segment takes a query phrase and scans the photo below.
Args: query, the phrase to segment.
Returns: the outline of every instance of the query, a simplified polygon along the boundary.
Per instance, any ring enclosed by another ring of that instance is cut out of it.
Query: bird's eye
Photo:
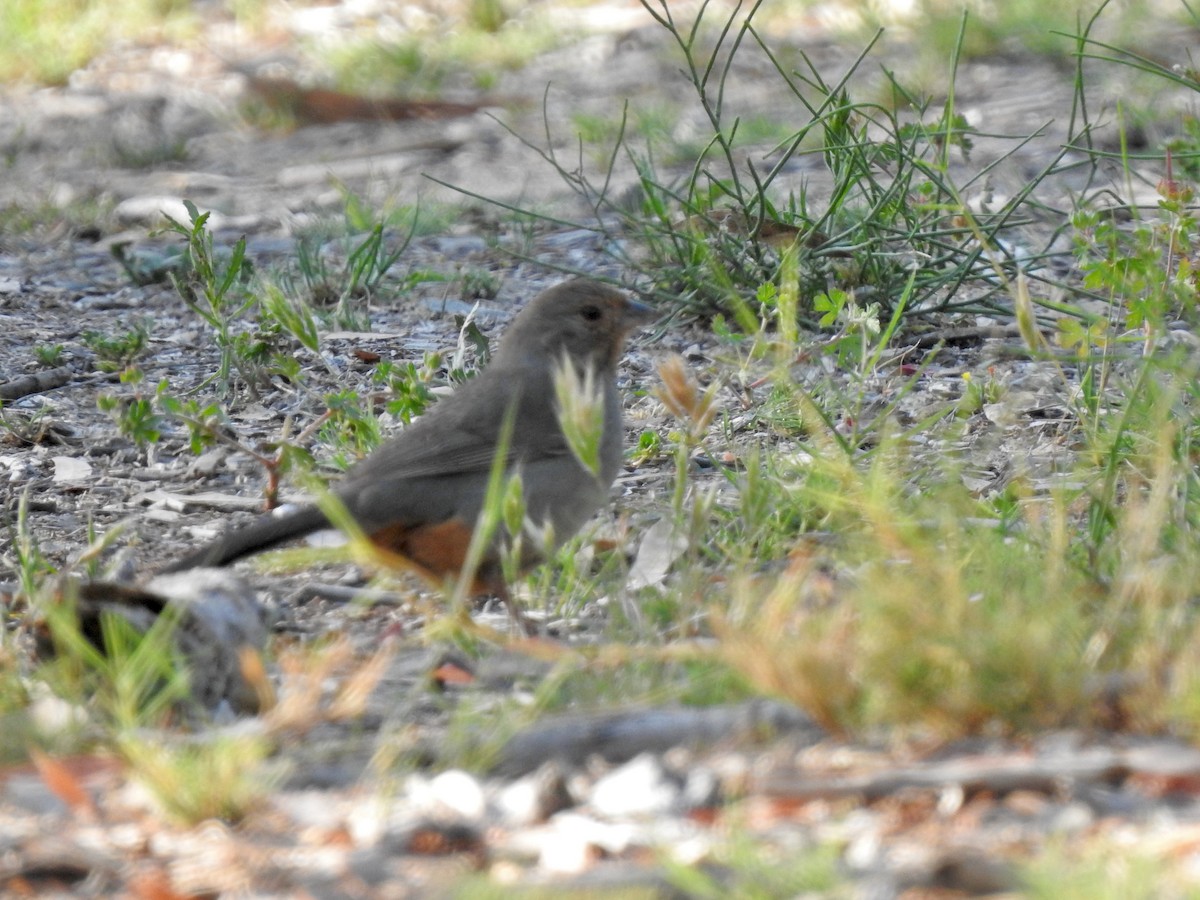
[[[602,313],[599,307],[592,305],[582,307],[581,314],[587,321],[596,321],[600,319],[602,315]]]

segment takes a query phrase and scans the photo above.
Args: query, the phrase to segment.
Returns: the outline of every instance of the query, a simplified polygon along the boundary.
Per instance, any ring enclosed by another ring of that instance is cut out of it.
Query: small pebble
[[[590,805],[598,814],[609,817],[640,816],[663,814],[678,806],[681,795],[681,787],[665,770],[659,759],[651,754],[643,754],[599,779],[591,790]]]

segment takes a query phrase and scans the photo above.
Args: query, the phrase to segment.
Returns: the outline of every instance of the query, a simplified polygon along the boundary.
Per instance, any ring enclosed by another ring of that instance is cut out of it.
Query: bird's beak
[[[625,325],[629,329],[644,327],[657,319],[658,315],[657,311],[648,305],[628,298],[622,318]]]

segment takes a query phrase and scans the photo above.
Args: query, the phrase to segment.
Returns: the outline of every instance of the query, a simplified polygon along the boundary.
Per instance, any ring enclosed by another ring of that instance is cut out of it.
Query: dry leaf
[[[664,581],[672,565],[688,548],[687,538],[676,531],[673,521],[665,517],[657,522],[648,529],[639,546],[635,561],[629,573],[628,586],[631,590],[657,585]]]
[[[448,685],[455,684],[462,685],[469,684],[475,681],[474,675],[467,670],[452,663],[444,663],[432,671],[431,676],[438,685]]]
[[[96,809],[91,797],[78,776],[67,762],[54,759],[36,749],[30,749],[30,757],[42,780],[51,791],[70,808],[76,812],[84,811],[90,815],[96,815]]]

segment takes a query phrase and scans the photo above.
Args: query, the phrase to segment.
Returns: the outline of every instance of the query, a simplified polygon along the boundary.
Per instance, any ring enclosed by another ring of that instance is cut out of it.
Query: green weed
[[[126,331],[120,333],[108,334],[95,331],[85,331],[81,336],[82,343],[96,355],[99,370],[106,372],[116,372],[128,367],[145,352],[149,338],[149,325],[144,321],[139,321]]]
[[[137,780],[143,784],[168,816],[186,825],[193,825],[212,818],[235,823],[258,808],[285,772],[280,765],[266,766],[275,746],[270,739],[261,735],[226,735],[177,743],[130,733],[118,741],[118,748]]]
[[[375,95],[381,92],[380,86],[401,85],[406,97],[419,98],[465,82],[480,90],[491,90],[503,71],[519,69],[538,54],[563,42],[563,31],[548,26],[538,16],[528,16],[496,26],[497,18],[482,10],[499,6],[492,0],[477,3],[478,14],[457,28],[445,28],[444,24],[430,24],[437,32],[421,29],[399,41],[382,42],[374,38],[349,41],[331,50],[327,48],[318,51],[326,65],[334,72],[337,85],[347,91]]]
[[[795,323],[814,328],[841,309],[890,320],[902,296],[904,320],[957,309],[1010,310],[1006,286],[1019,267],[1001,237],[1031,220],[1026,200],[1054,163],[996,208],[968,205],[965,199],[983,188],[987,168],[960,184],[950,179],[950,153],[970,158],[972,129],[955,109],[953,87],[959,54],[951,55],[949,98],[936,109],[885,72],[898,109],[855,97],[855,77],[874,46],[874,39],[840,79],[831,82],[801,53],[798,66],[785,65],[753,23],[762,4],[739,5],[717,22],[707,5],[692,22],[679,21],[669,4],[645,0],[644,5],[674,46],[709,126],[682,176],[669,172],[659,129],[637,134],[640,113],[626,106],[609,139],[599,174],[594,177],[572,160],[561,159],[553,146],[529,145],[597,217],[572,226],[597,230],[622,264],[652,282],[663,301],[695,314],[727,316],[744,329],[756,315],[763,284],[796,283]],[[795,113],[780,130],[757,128],[728,103],[735,56],[752,48],[767,59],[778,91],[792,101]],[[784,185],[788,165],[806,155],[821,160],[829,186],[820,193]],[[636,202],[614,191],[619,170],[637,175]],[[1034,250],[1022,263],[1033,271],[1044,254]],[[762,170],[752,160],[765,154],[770,163]],[[966,283],[973,287],[969,301],[959,296]]]
[[[134,389],[130,395],[120,395],[104,392],[97,397],[97,407],[110,416],[121,433],[142,447],[157,443],[161,436],[165,421],[156,402],[165,393],[166,383],[161,383],[148,395],[141,387],[144,376],[140,369],[128,367],[121,374],[122,383],[132,385]]]
[[[123,42],[177,42],[192,39],[200,27],[200,17],[192,4],[181,0],[134,0],[119,4],[96,4],[75,0],[13,0],[0,6],[0,81],[31,81],[44,84],[65,84],[71,73]],[[226,7],[243,29],[256,29],[266,22],[264,14],[269,5],[259,0],[235,0]]]
[[[261,369],[248,351],[253,349],[253,342],[237,330],[240,318],[254,303],[256,298],[247,290],[253,267],[245,255],[245,238],[240,238],[225,257],[216,249],[211,231],[206,226],[211,213],[201,213],[191,201],[184,200],[189,219],[187,224],[171,220],[170,231],[184,238],[187,258],[184,274],[169,273],[170,280],[181,298],[211,329],[220,354],[219,368],[208,381],[215,382],[222,393],[230,392],[232,371],[236,368],[252,390],[262,378]]]
[[[39,364],[47,368],[60,366],[64,357],[64,345],[56,343],[57,344],[38,344],[33,349],[35,357]]]
[[[43,664],[40,676],[60,695],[94,708],[105,723],[120,731],[165,723],[191,694],[186,669],[174,648],[173,635],[179,623],[176,608],[168,605],[155,618],[151,627],[143,631],[116,613],[100,612],[97,633],[90,633],[79,618],[77,598],[69,587],[62,597],[49,596],[47,591],[38,591],[37,611],[44,619],[48,642],[52,649],[49,660]]]
[[[370,329],[369,306],[391,268],[404,253],[412,234],[396,249],[384,251],[384,233],[382,224],[377,224],[357,243],[351,246],[344,262],[337,269],[331,266],[324,252],[325,238],[315,232],[302,236],[297,245],[297,261],[294,293],[304,296],[311,305],[327,312],[324,317],[333,327],[364,331]],[[307,322],[305,329],[295,334],[299,337],[312,328]],[[293,310],[298,304],[292,301]],[[308,347],[310,342],[301,340]]]

